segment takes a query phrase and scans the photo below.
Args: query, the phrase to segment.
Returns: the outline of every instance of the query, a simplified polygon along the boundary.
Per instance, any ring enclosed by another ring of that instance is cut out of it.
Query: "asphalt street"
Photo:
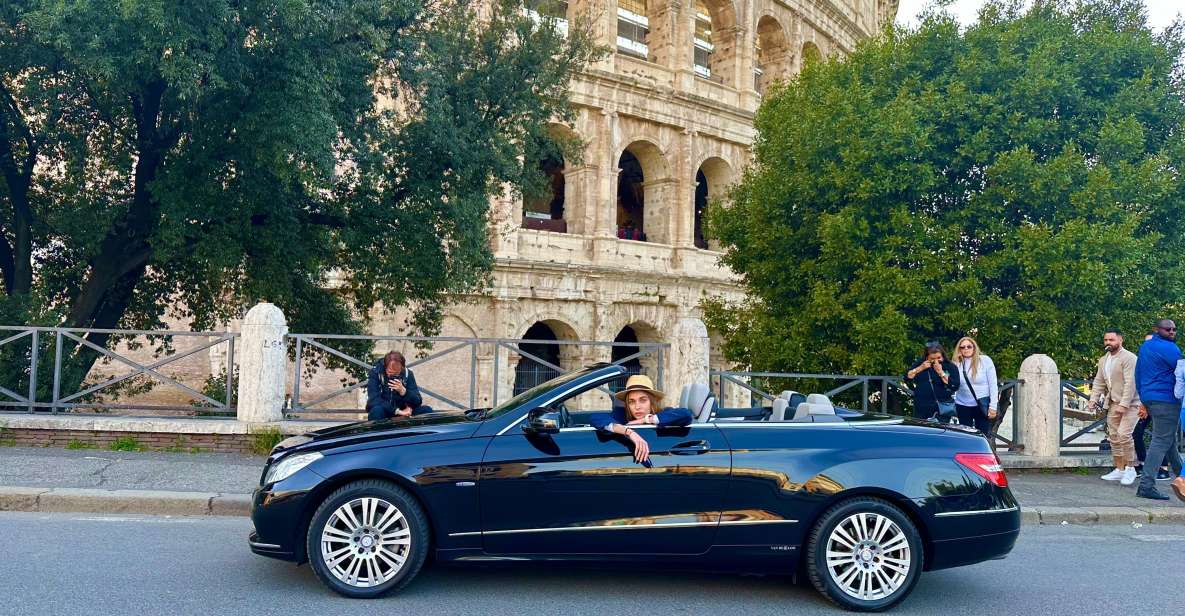
[[[5,557],[0,562],[0,614],[13,616],[55,614],[224,614],[450,614],[718,614],[840,614],[811,588],[793,585],[787,577],[698,574],[661,575],[657,572],[568,569],[563,567],[465,568],[435,566],[425,570],[402,594],[374,601],[347,600],[331,593],[319,583],[308,569],[252,555],[244,542],[251,523],[245,518],[112,516],[76,514],[0,513],[0,533]],[[1016,549],[1008,559],[924,575],[912,596],[892,613],[928,615],[971,614],[1053,614],[1178,613],[1185,576],[1185,526],[1080,526],[1025,527]]]

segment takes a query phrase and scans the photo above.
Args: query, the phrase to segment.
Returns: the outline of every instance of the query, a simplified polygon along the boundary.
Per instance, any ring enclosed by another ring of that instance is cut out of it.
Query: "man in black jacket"
[[[412,371],[407,368],[404,356],[396,351],[391,351],[374,364],[368,375],[366,408],[369,421],[397,417],[405,417],[432,412],[432,408],[422,405],[422,398]]]

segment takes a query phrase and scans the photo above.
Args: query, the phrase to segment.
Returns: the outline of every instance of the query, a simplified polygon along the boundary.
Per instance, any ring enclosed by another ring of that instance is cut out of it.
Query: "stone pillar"
[[[243,321],[240,340],[237,349],[240,371],[238,387],[237,419],[246,422],[275,422],[283,419],[286,379],[288,370],[285,335],[289,332],[284,315],[278,307],[263,301],[248,311]]]
[[[685,385],[693,383],[709,384],[709,366],[710,344],[707,328],[701,320],[693,317],[684,317],[677,322],[670,337],[671,344],[663,386],[665,391],[677,395]]]
[[[1047,457],[1060,455],[1061,421],[1059,408],[1061,384],[1059,371],[1054,361],[1048,355],[1036,354],[1028,357],[1022,362],[1018,376],[1017,399],[1014,412],[1018,413],[1019,442],[1024,445],[1023,455]]]

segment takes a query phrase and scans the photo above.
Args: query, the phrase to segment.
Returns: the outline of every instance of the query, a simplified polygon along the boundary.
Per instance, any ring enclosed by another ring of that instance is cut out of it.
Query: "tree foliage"
[[[528,18],[521,0],[496,0],[492,4],[445,0],[8,0],[0,6],[0,267],[3,275],[0,322],[99,328],[156,328],[165,314],[192,319],[194,328],[210,328],[263,299],[282,306],[294,331],[357,333],[375,305],[412,308],[411,329],[430,333],[438,328],[447,294],[479,290],[492,267],[487,238],[489,200],[508,186],[527,190],[544,182],[528,156],[548,148],[546,123],[571,117],[566,103],[568,78],[595,53],[585,30],[574,26],[566,36],[551,21]]]
[[[949,344],[972,332],[1005,376],[1015,374],[1021,360],[1032,353],[1049,353],[1067,374],[1087,374],[1106,327],[1124,328],[1129,348],[1139,344],[1155,318],[1185,313],[1185,84],[1182,73],[1183,32],[1180,23],[1156,34],[1146,26],[1141,3],[1130,0],[1063,2],[1038,1],[1026,10],[1021,2],[988,2],[975,25],[962,30],[951,16],[933,12],[914,30],[890,29],[844,59],[811,64],[794,80],[767,97],[758,113],[754,162],[727,201],[709,211],[709,227],[726,248],[724,262],[743,276],[752,300],[742,306],[707,305],[710,325],[725,333],[727,357],[760,369],[897,374],[920,352],[924,340],[937,339]]]

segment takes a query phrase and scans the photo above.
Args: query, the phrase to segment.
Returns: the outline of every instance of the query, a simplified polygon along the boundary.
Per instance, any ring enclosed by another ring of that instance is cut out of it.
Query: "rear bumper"
[[[931,528],[932,548],[926,570],[934,570],[962,566],[1005,557],[1013,549],[1020,532],[1020,511],[1018,506],[1009,509],[969,512],[964,515],[951,515],[934,517]]]

